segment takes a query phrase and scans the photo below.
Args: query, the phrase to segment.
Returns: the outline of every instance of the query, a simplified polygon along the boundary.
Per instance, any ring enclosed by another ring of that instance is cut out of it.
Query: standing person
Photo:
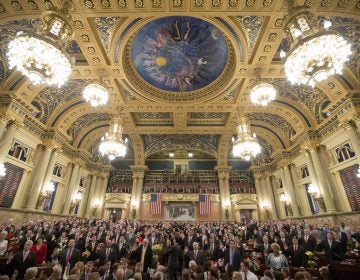
[[[2,232],[1,230],[0,237],[0,257],[3,257],[5,254],[7,250],[8,245],[8,241],[5,239],[8,234],[4,229]]]
[[[106,247],[101,249],[99,253],[99,264],[100,266],[104,265],[107,260],[111,261],[111,263],[114,263],[117,257],[116,249],[112,248],[112,241],[110,240],[109,239],[106,243]]]
[[[235,242],[234,240],[230,240],[229,245],[230,247],[225,250],[224,257],[224,263],[225,265],[230,264],[233,266],[234,270],[239,270],[240,268],[240,263],[242,259],[242,257],[239,251],[235,246]]]
[[[75,241],[74,239],[70,239],[68,243],[68,247],[62,250],[60,254],[60,262],[64,269],[68,264],[70,267],[70,269],[74,267],[76,262],[80,260],[80,258],[81,252],[77,249],[75,247]]]
[[[181,253],[181,249],[176,240],[176,238],[173,238],[173,245],[171,245],[171,241],[169,240],[166,242],[168,243],[164,253],[168,258],[167,265],[168,276],[168,280],[177,280],[178,278],[178,270],[180,269],[180,265],[182,261],[181,258],[182,257]]]
[[[42,237],[38,237],[37,241],[36,239],[36,244],[33,245],[31,249],[31,251],[35,253],[36,255],[36,264],[39,265],[43,264],[46,262],[47,252],[47,246],[43,241]]]
[[[27,240],[24,245],[24,249],[15,253],[14,257],[8,265],[14,270],[17,270],[18,272],[16,279],[24,279],[24,275],[27,269],[31,267],[35,267],[36,265],[36,255],[34,252],[30,252],[33,245],[33,241],[31,240]]]
[[[271,270],[280,270],[283,268],[288,267],[288,262],[286,256],[281,253],[280,252],[280,246],[276,243],[271,244],[271,246],[273,253],[269,253],[267,260],[267,264],[269,264],[271,268]]]
[[[205,261],[205,254],[200,249],[199,251],[199,246],[198,242],[193,242],[193,250],[189,251],[187,254],[187,261],[195,260],[193,261],[195,261],[197,265],[199,265],[203,266]]]
[[[241,270],[240,274],[242,275],[242,279],[245,280],[258,280],[258,277],[253,273],[249,270],[249,263],[246,261],[242,261],[240,265]]]
[[[292,244],[288,249],[286,252],[287,256],[290,256],[291,261],[291,265],[295,267],[304,267],[305,265],[305,251],[302,246],[299,245],[298,238],[295,236],[293,236],[292,240]]]
[[[152,264],[153,256],[153,252],[150,246],[148,246],[149,242],[147,238],[145,238],[140,246],[135,249],[135,255],[136,261],[141,263],[143,266],[143,272],[146,273],[147,273],[148,268],[151,268]]]

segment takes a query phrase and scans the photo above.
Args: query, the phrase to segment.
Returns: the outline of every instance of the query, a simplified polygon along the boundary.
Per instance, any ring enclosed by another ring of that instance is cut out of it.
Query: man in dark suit
[[[84,272],[83,273],[80,278],[80,280],[88,280],[88,279],[90,275],[93,271],[94,267],[94,263],[92,261],[88,261],[85,266]]]
[[[218,260],[219,258],[219,246],[217,242],[216,241],[214,236],[210,236],[209,241],[210,242],[205,245],[207,246],[204,246],[204,251],[205,249],[206,254],[210,260]]]
[[[98,257],[96,250],[97,244],[98,244],[96,240],[96,235],[92,235],[91,240],[88,244],[86,248],[87,251],[91,253],[90,254],[87,259],[87,260],[91,261],[95,261]]]
[[[113,248],[112,247],[112,241],[110,240],[108,240],[106,244],[106,247],[101,249],[99,253],[99,266],[100,266],[104,265],[107,260],[110,260],[112,265],[113,262],[114,263],[117,258],[117,254],[115,249]]]
[[[75,241],[74,239],[70,239],[68,243],[68,247],[62,250],[60,254],[60,262],[64,269],[68,264],[70,267],[70,269],[74,267],[76,262],[80,260],[81,254],[81,252],[77,249],[75,247]]]
[[[156,236],[156,232],[153,230],[148,238],[149,242],[149,246],[151,246],[151,247],[156,244],[159,243],[160,239]]]
[[[235,242],[234,240],[230,240],[229,245],[230,247],[225,250],[224,257],[224,264],[231,264],[236,272],[238,270],[240,269],[240,262],[241,262],[243,257],[240,252],[235,246]]]
[[[172,240],[173,244],[170,243],[170,240],[168,240],[168,243],[166,248],[164,252],[165,256],[167,256],[167,263],[168,279],[171,280],[177,280],[178,278],[178,272],[180,268],[180,264],[182,263],[182,258],[181,249],[179,245],[177,243],[175,238]]]
[[[118,254],[117,259],[122,259],[123,257],[127,257],[128,250],[130,249],[128,245],[125,240],[124,236],[120,236],[118,248]]]
[[[135,251],[135,258],[137,262],[140,262],[143,266],[143,272],[146,273],[147,273],[148,268],[151,268],[152,264],[153,257],[153,253],[151,247],[149,246],[149,242],[147,238],[146,237],[143,241],[142,245],[139,246]]]
[[[300,243],[304,249],[306,251],[310,251],[315,252],[316,250],[316,244],[317,246],[316,240],[314,236],[310,234],[310,232],[309,228],[305,228],[304,231],[304,233],[300,241]]]
[[[335,241],[334,237],[332,232],[329,231],[327,234],[327,239],[323,240],[322,243],[322,248],[324,249],[328,264],[330,264],[331,261],[341,261],[342,259],[342,252],[340,242]]]
[[[197,242],[193,242],[193,250],[189,251],[187,254],[187,263],[184,264],[187,265],[188,265],[188,262],[192,260],[194,260],[195,261],[197,265],[199,265],[203,266],[205,261],[205,255],[203,251],[199,250],[199,243]]]
[[[27,240],[24,245],[24,249],[15,253],[14,257],[8,265],[10,269],[17,270],[18,274],[16,279],[24,279],[24,275],[27,269],[31,267],[35,267],[36,265],[36,255],[35,253],[30,251],[33,245],[33,243],[31,240]]]
[[[305,265],[305,251],[303,247],[299,245],[298,239],[295,235],[292,239],[292,245],[286,250],[285,255],[290,257],[292,266],[297,267],[304,267]]]

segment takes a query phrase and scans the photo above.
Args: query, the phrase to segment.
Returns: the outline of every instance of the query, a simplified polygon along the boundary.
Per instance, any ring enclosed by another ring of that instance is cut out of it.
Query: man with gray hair
[[[35,253],[30,251],[33,245],[33,243],[31,240],[27,240],[24,245],[24,249],[20,251],[16,252],[13,258],[8,265],[10,269],[19,271],[16,279],[23,279],[25,273],[28,268],[32,267],[36,267],[36,255]]]

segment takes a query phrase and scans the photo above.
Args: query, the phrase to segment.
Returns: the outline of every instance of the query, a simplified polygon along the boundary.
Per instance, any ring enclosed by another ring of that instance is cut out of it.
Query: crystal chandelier
[[[32,33],[18,32],[15,38],[9,43],[7,55],[10,69],[16,68],[24,75],[28,77],[31,82],[35,85],[42,83],[49,85],[55,85],[60,87],[66,83],[71,73],[71,61],[65,50],[69,41],[73,36],[73,30],[71,17],[68,13],[71,5],[69,1],[65,1],[62,9],[53,8],[42,13],[41,18],[41,23],[37,33]]]
[[[99,84],[90,84],[85,87],[82,93],[85,100],[91,104],[92,106],[96,107],[100,105],[104,105],[108,102],[109,94],[107,89],[103,86]]]
[[[351,45],[339,34],[329,29],[331,22],[325,19],[322,27],[318,26],[315,16],[308,10],[302,7],[294,7],[292,3],[290,15],[285,20],[285,31],[290,41],[290,49],[288,53],[281,51],[280,56],[286,59],[285,66],[285,70],[287,78],[292,84],[307,84],[315,87],[315,83],[326,79],[330,76],[336,74],[341,74],[344,63],[348,60],[351,53]]]
[[[6,174],[6,168],[3,162],[0,162],[0,177],[4,177]]]
[[[360,164],[357,172],[357,177],[360,178]],[[0,174],[0,176],[1,176],[1,175]]]
[[[99,152],[104,156],[108,156],[109,160],[112,160],[116,158],[114,157],[124,157],[126,153],[128,139],[123,140],[122,135],[122,131],[123,129],[120,123],[120,119],[116,119],[110,124],[110,128],[108,132],[101,138],[101,142],[99,146]]]
[[[261,147],[256,138],[255,132],[251,137],[250,131],[250,127],[245,118],[240,118],[240,121],[237,128],[238,132],[236,140],[233,136],[232,142],[233,140],[233,154],[235,157],[239,157],[244,159],[248,161],[253,158],[257,156],[261,151]]]
[[[261,83],[252,88],[250,92],[250,96],[251,102],[257,105],[266,106],[273,100],[275,99],[276,95],[276,90],[273,85],[272,85],[268,83]]]

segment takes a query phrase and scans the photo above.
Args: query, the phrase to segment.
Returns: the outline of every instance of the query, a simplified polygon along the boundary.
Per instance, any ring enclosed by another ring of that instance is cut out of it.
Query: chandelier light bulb
[[[357,177],[360,178],[360,165],[357,172]],[[0,174],[0,176],[1,176],[1,175]]]
[[[103,86],[99,84],[88,84],[84,89],[82,93],[85,100],[95,107],[107,104],[109,96],[108,90]]]
[[[285,58],[286,56],[286,52],[284,50],[280,50],[280,58]]]
[[[331,27],[332,25],[331,21],[327,20],[324,20],[323,25],[324,28],[327,29]]]
[[[266,106],[272,101],[276,98],[276,91],[273,85],[272,85],[268,83],[261,83],[253,88],[250,92],[250,96],[251,102],[257,105]]]
[[[0,177],[4,177],[6,174],[6,170],[7,170],[3,162],[0,162]]]
[[[104,156],[108,156],[109,160],[111,161],[115,159],[117,157],[123,157],[126,155],[127,145],[127,141],[122,139],[122,132],[123,128],[122,127],[118,122],[120,120],[115,120],[110,126],[109,131],[101,138],[101,142],[99,146],[99,152]]]

